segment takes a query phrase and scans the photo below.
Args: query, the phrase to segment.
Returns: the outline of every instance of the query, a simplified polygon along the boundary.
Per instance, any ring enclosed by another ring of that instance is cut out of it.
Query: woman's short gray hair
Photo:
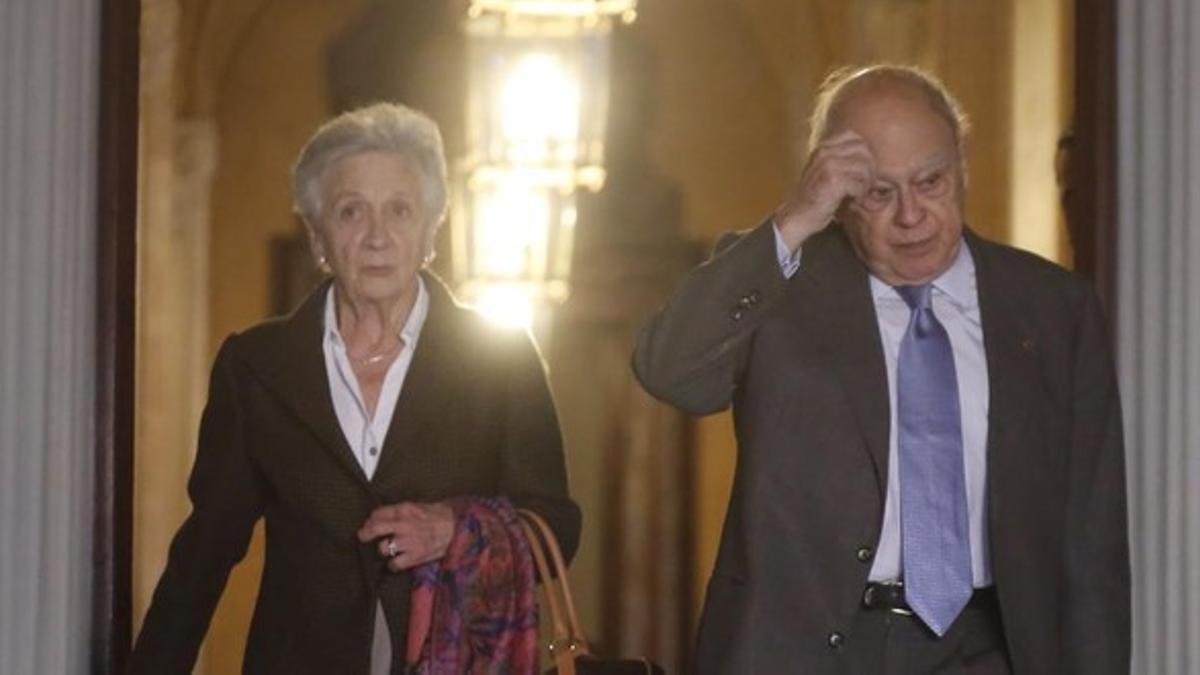
[[[447,169],[442,140],[437,124],[424,114],[400,104],[378,103],[341,114],[322,125],[312,136],[301,150],[292,172],[294,208],[312,227],[318,224],[322,209],[321,180],[328,169],[341,159],[364,152],[383,152],[402,156],[414,162],[421,176],[422,204],[427,210],[428,245],[432,246],[432,236],[445,217],[448,197]]]
[[[850,85],[868,80],[885,79],[904,82],[915,86],[928,98],[931,108],[949,124],[953,132],[957,148],[961,156],[965,138],[970,128],[970,120],[961,105],[938,78],[916,66],[889,64],[877,64],[863,67],[848,66],[836,69],[827,76],[819,88],[810,123],[810,133],[808,141],[808,153],[812,153],[828,133],[831,112]]]

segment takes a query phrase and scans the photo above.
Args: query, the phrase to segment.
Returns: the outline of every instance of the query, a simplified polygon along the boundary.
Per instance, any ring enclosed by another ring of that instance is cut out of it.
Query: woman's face
[[[331,166],[321,179],[322,207],[318,224],[309,224],[314,250],[330,267],[340,290],[346,293],[351,301],[401,301],[412,297],[417,288],[416,278],[424,257],[427,216],[427,207],[423,199],[421,176],[414,163],[401,155],[371,151],[345,157]]]

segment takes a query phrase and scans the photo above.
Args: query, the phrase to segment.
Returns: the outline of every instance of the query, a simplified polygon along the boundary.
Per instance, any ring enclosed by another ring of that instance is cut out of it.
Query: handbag
[[[573,601],[560,548],[553,532],[541,516],[527,509],[520,509],[521,524],[541,579],[553,629],[553,638],[547,647],[555,665],[546,675],[664,675],[662,667],[645,658],[604,658],[593,655],[580,625]]]

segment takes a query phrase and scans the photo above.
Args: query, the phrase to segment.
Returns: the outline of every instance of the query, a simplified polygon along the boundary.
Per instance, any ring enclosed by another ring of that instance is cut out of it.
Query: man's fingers
[[[813,157],[828,156],[860,156],[869,160],[873,160],[873,154],[868,146],[864,141],[858,140],[851,140],[840,143],[818,146],[813,153]]]
[[[809,163],[808,170],[818,169],[833,164],[845,166],[861,167],[868,171],[873,172],[875,167],[874,157],[864,145],[860,147],[849,147],[831,151],[820,151],[814,154]]]
[[[837,144],[818,147],[809,160],[804,172],[805,174],[826,171],[830,169],[862,171],[874,174],[875,168],[875,158],[866,143],[856,138]]]
[[[855,199],[861,198],[870,188],[875,182],[875,178],[873,172],[867,171],[848,171],[846,174],[847,185],[846,196]]]
[[[829,158],[824,165],[824,170],[834,175],[867,181],[873,180],[874,172],[872,164],[858,157],[848,157]]]
[[[828,137],[813,152],[797,186],[797,205],[801,210],[814,209],[812,219],[832,216],[833,212],[846,197],[857,197],[864,193],[868,186],[874,179],[874,157],[865,141],[856,133],[851,130],[844,130]]]
[[[865,144],[864,138],[852,129],[847,128],[837,132],[827,135],[819,141],[817,147],[825,147],[843,145],[854,143],[861,143]]]
[[[801,185],[801,189],[807,196],[806,202],[815,203],[829,203],[838,202],[847,195],[861,194],[874,181],[874,175],[870,166],[859,159],[845,158],[828,158],[812,168]]]
[[[811,155],[810,159],[815,161],[822,158],[835,157],[858,157],[871,164],[874,164],[874,155],[866,142],[858,138],[853,138],[836,143],[822,144],[816,147]]]

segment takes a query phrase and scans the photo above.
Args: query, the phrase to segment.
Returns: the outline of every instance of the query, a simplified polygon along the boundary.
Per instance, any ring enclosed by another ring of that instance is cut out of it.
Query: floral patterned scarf
[[[456,516],[456,530],[443,558],[414,569],[407,650],[408,672],[421,675],[532,675],[538,671],[538,613],[532,557],[516,509],[504,498],[463,498],[450,501]]]

